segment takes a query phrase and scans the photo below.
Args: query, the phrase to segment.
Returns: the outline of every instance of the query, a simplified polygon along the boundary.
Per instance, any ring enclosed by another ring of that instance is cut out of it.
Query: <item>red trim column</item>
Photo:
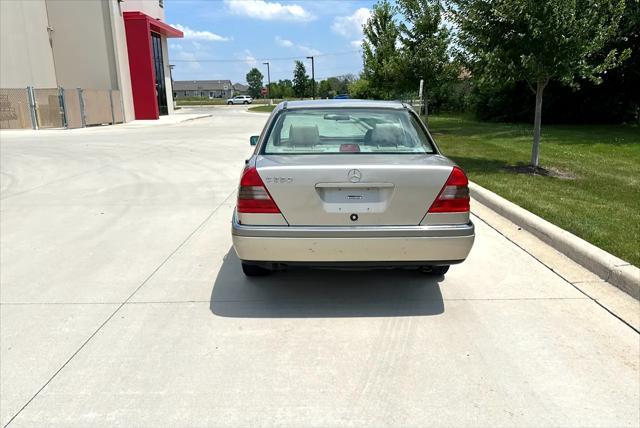
[[[155,77],[151,45],[151,36],[149,22],[145,14],[134,12],[124,12],[124,17],[130,73],[134,105],[135,115],[135,119],[159,119],[159,112],[155,83]]]
[[[184,33],[139,11],[123,12],[126,35],[129,64],[135,114],[135,119],[159,119],[159,113],[155,74],[153,60],[153,54],[151,44],[151,30],[168,38],[182,38]],[[168,58],[163,59],[168,65]]]

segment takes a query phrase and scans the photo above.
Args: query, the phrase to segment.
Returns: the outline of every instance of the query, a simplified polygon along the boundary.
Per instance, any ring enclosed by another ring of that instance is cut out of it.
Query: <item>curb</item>
[[[188,118],[179,122],[175,122],[178,123],[182,123],[191,121],[205,118],[214,116],[212,115],[214,114],[203,114],[195,117],[189,118]]]
[[[470,195],[481,203],[534,235],[558,251],[564,254],[585,268],[638,300],[640,300],[640,269],[570,233],[475,183],[469,182]]]

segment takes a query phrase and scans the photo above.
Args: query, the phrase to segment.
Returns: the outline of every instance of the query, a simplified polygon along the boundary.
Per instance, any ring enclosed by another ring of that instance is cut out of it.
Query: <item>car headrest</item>
[[[370,140],[370,144],[380,146],[392,146],[403,145],[404,141],[404,137],[402,128],[394,124],[385,123],[383,124],[377,124],[375,128],[372,129]]]
[[[289,130],[289,138],[288,143],[289,145],[308,146],[312,146],[317,144],[320,142],[319,133],[317,125],[295,125],[291,124]]]

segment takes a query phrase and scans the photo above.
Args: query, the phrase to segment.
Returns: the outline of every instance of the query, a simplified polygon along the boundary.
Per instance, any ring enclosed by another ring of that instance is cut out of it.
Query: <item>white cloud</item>
[[[173,24],[172,26],[177,29],[183,32],[185,39],[195,40],[212,41],[228,41],[232,38],[225,37],[208,31],[202,31],[192,30],[191,28],[177,24]]]
[[[345,37],[362,37],[362,26],[367,22],[372,12],[366,8],[358,8],[352,15],[344,16],[339,16],[335,18],[331,27],[332,31]]]
[[[262,20],[280,20],[303,21],[308,21],[314,19],[313,15],[298,4],[289,4],[285,5],[277,2],[273,2],[262,0],[225,0],[225,2],[232,13]]]
[[[363,40],[359,39],[361,40],[354,40],[350,42],[350,45],[353,47],[358,49],[362,47]]]
[[[257,65],[257,60],[250,50],[246,49],[243,52],[243,53],[242,57],[247,65],[254,67]]]
[[[185,62],[184,66],[191,71],[198,71],[202,68],[201,64],[197,61],[197,57],[194,52],[186,51],[181,49],[177,51],[176,59]]]
[[[285,39],[281,38],[280,36],[276,36],[275,39],[276,43],[281,46],[283,47],[290,48],[294,46],[294,44],[292,41]]]
[[[297,48],[307,55],[318,55],[322,53],[318,50],[307,46],[301,45],[297,45]]]
[[[320,51],[311,47],[294,43],[290,40],[284,39],[279,36],[276,36],[275,39],[276,42],[279,46],[287,48],[293,48],[298,50],[302,52],[306,55],[318,55],[322,53]]]

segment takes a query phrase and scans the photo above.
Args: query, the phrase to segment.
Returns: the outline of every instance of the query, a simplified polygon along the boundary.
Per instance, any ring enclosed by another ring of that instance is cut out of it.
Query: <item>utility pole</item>
[[[312,99],[316,100],[315,99],[315,84],[316,86],[315,79],[314,60],[314,56],[308,56],[307,59],[311,59],[312,71]]]
[[[267,91],[269,98],[269,105],[273,104],[272,103],[270,88],[270,83],[271,85],[270,78],[270,64],[269,62],[265,62],[262,64],[267,65],[267,70],[268,80]]]

